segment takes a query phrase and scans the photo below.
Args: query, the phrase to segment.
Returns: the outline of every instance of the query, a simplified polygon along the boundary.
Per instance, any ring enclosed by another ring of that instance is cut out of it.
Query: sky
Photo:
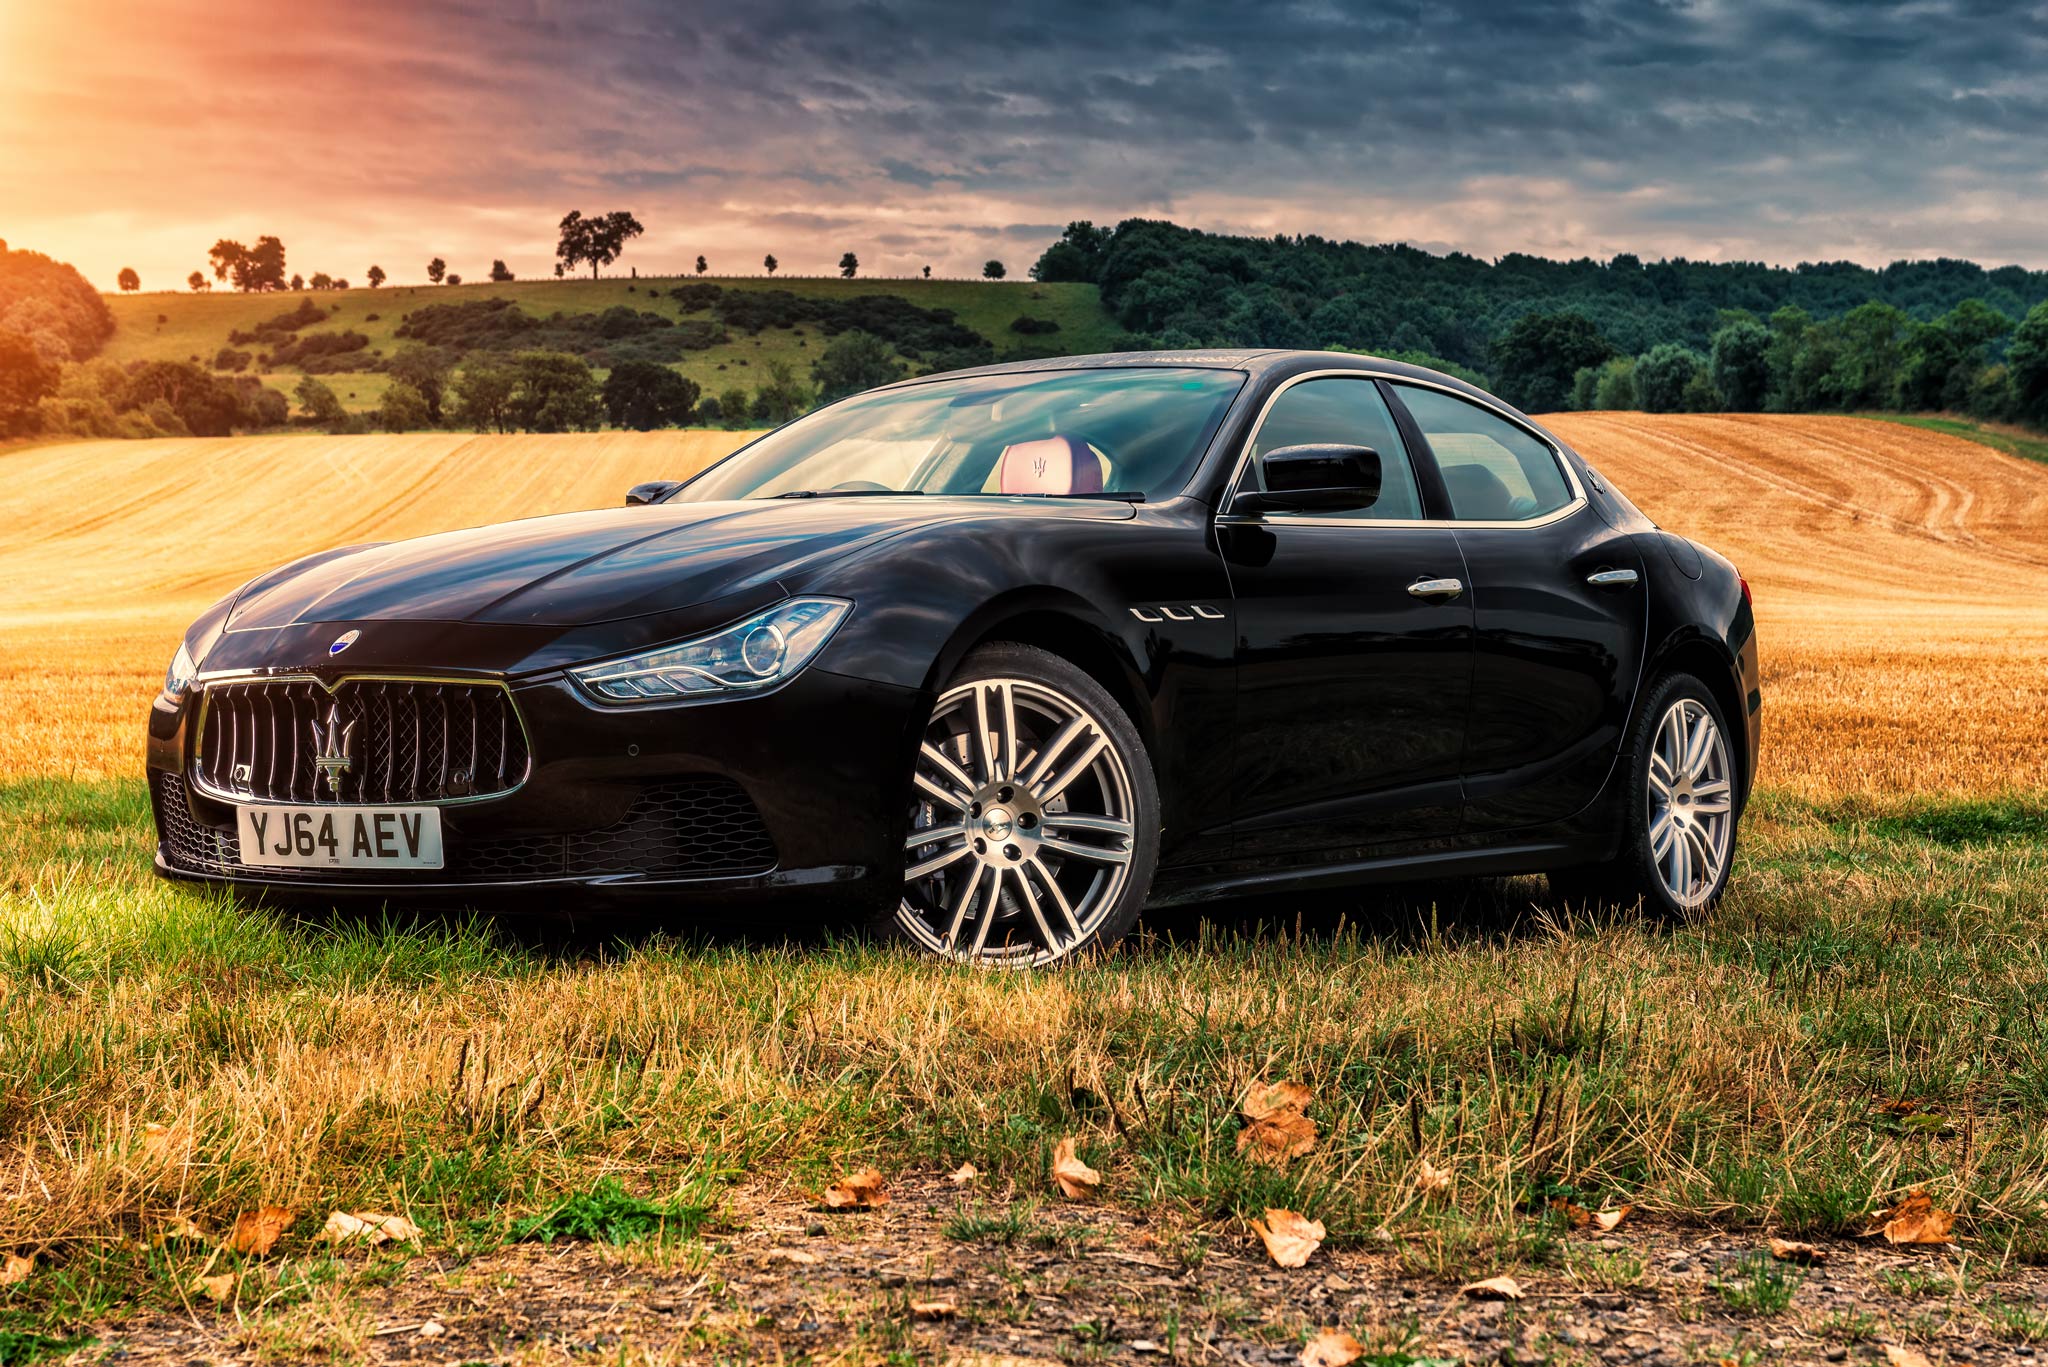
[[[398,283],[420,280],[430,256],[475,279],[501,256],[519,276],[549,274],[561,214],[629,208],[647,228],[616,268],[681,272],[703,253],[715,274],[755,273],[771,251],[786,272],[827,273],[852,249],[866,274],[976,274],[993,257],[1020,275],[1068,220],[1158,216],[1218,232],[1302,233],[1476,253],[1882,262],[1942,256],[2048,266],[2048,0],[1749,4],[1726,0],[1408,0],[1115,4],[1103,0],[678,4],[639,0],[149,0],[0,0],[0,238],[71,261],[105,289],[130,265],[148,288],[179,286],[217,238],[283,237],[291,270],[360,279],[374,261]]]

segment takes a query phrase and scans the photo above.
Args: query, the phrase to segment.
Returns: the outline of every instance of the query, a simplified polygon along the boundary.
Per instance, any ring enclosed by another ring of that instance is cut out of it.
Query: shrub
[[[746,428],[751,420],[751,397],[744,388],[733,386],[724,390],[711,402],[716,405],[724,426],[730,429]]]
[[[430,425],[430,416],[426,400],[416,388],[402,381],[392,383],[387,389],[376,414],[377,425],[386,432],[399,433],[424,429]]]
[[[1009,326],[1010,331],[1025,335],[1040,335],[1060,332],[1060,326],[1057,321],[1026,316],[1018,316]]]
[[[700,394],[698,385],[667,366],[645,361],[629,361],[613,367],[602,386],[601,399],[608,420],[613,426],[642,431],[688,424]]]
[[[213,369],[231,372],[240,372],[246,369],[252,358],[251,352],[237,350],[231,347],[222,347],[217,352],[213,361]]]
[[[509,420],[521,430],[544,433],[596,430],[603,417],[600,388],[589,366],[574,354],[538,350],[519,353],[513,360],[515,383],[506,406]]]
[[[331,388],[315,377],[309,375],[302,378],[293,392],[306,419],[310,422],[331,430],[348,419],[348,415]]]
[[[0,330],[0,437],[26,435],[42,425],[41,402],[57,390],[61,375],[59,365],[45,359],[31,338],[16,332]]]
[[[1634,374],[1638,403],[1645,412],[1675,412],[1684,410],[1686,389],[1704,363],[1699,354],[1676,343],[1661,343],[1638,359]]]

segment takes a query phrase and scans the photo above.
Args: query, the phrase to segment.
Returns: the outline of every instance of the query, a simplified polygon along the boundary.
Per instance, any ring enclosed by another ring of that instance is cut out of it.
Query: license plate
[[[239,806],[238,810],[239,862],[253,867],[355,869],[439,869],[444,866],[439,809],[431,807],[299,806]]]

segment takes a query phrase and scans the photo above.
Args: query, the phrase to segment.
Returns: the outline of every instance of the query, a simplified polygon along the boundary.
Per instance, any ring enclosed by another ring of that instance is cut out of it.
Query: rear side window
[[[1381,493],[1368,508],[1293,515],[1344,519],[1415,520],[1422,516],[1417,483],[1388,405],[1371,378],[1328,377],[1301,381],[1284,390],[1273,403],[1257,432],[1253,452],[1260,455],[1280,447],[1309,444],[1338,444],[1370,447],[1380,454],[1382,470]]]
[[[1574,498],[1554,452],[1534,436],[1476,404],[1437,390],[1398,384],[1399,395],[1430,444],[1449,494],[1454,519],[1469,521],[1521,521],[1540,517],[1567,506]]]

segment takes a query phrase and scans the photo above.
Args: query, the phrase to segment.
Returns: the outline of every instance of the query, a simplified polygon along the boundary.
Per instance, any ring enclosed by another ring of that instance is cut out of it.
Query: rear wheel
[[[1630,798],[1622,848],[1614,859],[1603,864],[1553,872],[1548,878],[1554,894],[1569,902],[1642,903],[1649,911],[1673,917],[1710,909],[1725,888],[1735,853],[1737,772],[1725,719],[1707,686],[1691,675],[1673,674],[1657,682],[1642,712],[1631,749]]]
[[[893,931],[927,953],[996,967],[1055,964],[1119,939],[1135,921],[1149,890],[1157,855],[1158,799],[1149,757],[1130,719],[1101,685],[1074,665],[1037,647],[1000,642],[974,650],[938,699],[920,747],[912,780],[903,895],[892,921]]]

